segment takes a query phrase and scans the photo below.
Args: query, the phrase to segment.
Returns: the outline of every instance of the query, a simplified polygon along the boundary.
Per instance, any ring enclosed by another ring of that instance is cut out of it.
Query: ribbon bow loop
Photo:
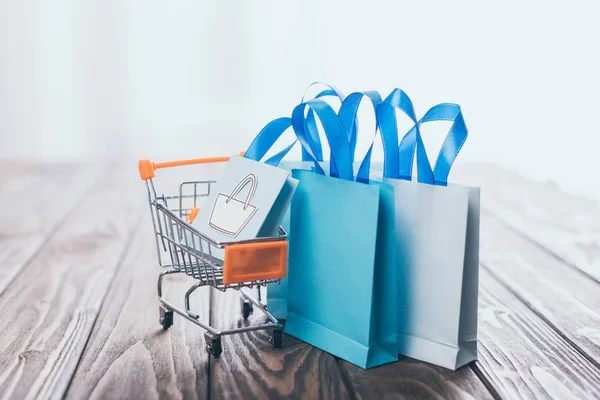
[[[410,160],[411,164],[413,159],[415,148],[416,146],[417,158],[418,180],[423,183],[445,186],[452,166],[466,140],[468,135],[468,131],[459,105],[450,103],[443,103],[434,106],[428,110],[421,120],[408,132],[402,140],[399,150],[400,156]],[[452,125],[449,130],[438,154],[433,171],[431,168],[422,138],[420,130],[422,124],[434,121],[451,121]],[[408,176],[404,175],[400,178],[410,180],[411,177],[409,173]]]
[[[330,175],[347,180],[353,180],[352,160],[350,146],[348,142],[344,127],[338,116],[330,105],[325,101],[318,99],[312,99],[300,104],[293,109],[292,116],[292,125],[297,137],[304,149],[314,161],[317,172],[321,174],[325,174],[313,150],[314,146],[313,139],[306,128],[305,121],[305,110],[308,108],[314,112],[320,120],[330,147],[332,171],[330,171]]]

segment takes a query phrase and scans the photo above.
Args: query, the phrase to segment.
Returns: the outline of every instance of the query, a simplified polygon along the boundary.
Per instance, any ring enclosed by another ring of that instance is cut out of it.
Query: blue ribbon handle
[[[330,176],[353,180],[352,161],[355,153],[357,129],[356,124],[356,115],[361,101],[366,97],[370,99],[376,111],[377,122],[384,148],[384,177],[411,180],[413,160],[416,152],[419,182],[438,185],[445,185],[452,165],[466,140],[468,133],[460,107],[455,104],[440,104],[431,108],[421,120],[417,121],[411,100],[402,90],[396,89],[382,102],[378,92],[353,93],[342,101],[339,115],[325,102],[318,98],[333,95],[343,99],[339,91],[329,87],[317,95],[315,99],[304,102],[295,108],[291,118],[279,118],[269,123],[262,129],[246,151],[246,157],[259,161],[263,157],[282,134],[292,125],[298,139],[278,153],[267,160],[267,164],[277,166],[299,139],[303,150],[303,161],[314,161],[316,173],[325,174],[319,163],[322,159],[322,152],[314,113],[320,119],[331,147]],[[433,121],[453,121],[432,171],[421,136],[420,130],[421,124]],[[398,145],[398,131],[395,111],[396,107],[404,112],[415,124]],[[356,181],[368,182],[373,142],[360,165]]]
[[[378,92],[373,91],[356,92],[345,98],[337,116],[342,125],[350,151],[350,159],[353,160],[357,141],[357,113],[361,102],[366,98],[370,101],[377,115],[375,132],[372,143],[360,165],[356,180],[360,182],[369,182],[369,177],[372,151],[380,120],[382,100]],[[259,161],[264,156],[278,139],[292,124],[292,120],[288,118],[278,118],[265,126],[259,133],[246,151],[246,157]],[[398,159],[397,130],[394,109],[390,108],[391,111],[389,129],[382,128],[381,132],[384,151],[384,176],[395,177],[390,171],[397,171]],[[304,139],[303,152],[308,155],[308,161],[321,161],[319,151],[320,147],[316,143],[319,139],[314,117],[314,111],[310,106],[303,122],[303,130],[299,128],[301,115],[296,110],[296,133],[302,130]],[[397,88],[386,99],[387,104],[391,107],[397,107],[404,111],[412,112],[412,104],[406,94]],[[267,164],[277,166],[298,141],[298,139],[281,151],[264,162]],[[351,176],[345,172],[341,175],[336,166],[336,157],[332,154],[330,162],[330,175],[334,177]],[[334,118],[330,111],[329,116],[331,121],[320,120],[327,132],[336,131],[336,127],[330,127]],[[334,95],[340,95],[333,88],[322,92],[317,96]],[[316,164],[315,169],[317,173],[325,174],[320,165]]]
[[[245,157],[251,159],[258,161],[262,159],[283,133],[292,126],[291,118],[283,117],[272,121],[263,128],[258,134],[245,152]],[[305,130],[310,136],[311,150],[318,161],[323,161],[322,149],[313,110],[309,108],[305,122]],[[302,98],[302,103],[305,102],[306,93],[313,87],[317,85],[321,85],[327,88],[319,93],[314,98],[319,98],[327,96],[334,96],[343,101],[344,97],[342,93],[332,86],[325,84],[313,82],[306,90]],[[265,161],[266,164],[277,166],[281,161],[285,157],[298,141],[297,139],[282,150]],[[303,146],[302,149],[302,161],[313,161],[314,159]]]
[[[305,122],[305,129],[311,137],[314,148],[312,149],[318,161],[323,161],[323,157],[321,144],[313,110],[309,108]],[[319,93],[313,98],[319,98],[327,96],[331,96],[338,97],[342,103],[344,99],[342,92],[330,85],[318,82],[313,82],[304,92],[301,103],[306,102],[306,94],[312,87],[319,86],[323,86],[327,88]],[[312,161],[312,158],[306,150],[302,147],[302,161]]]
[[[346,136],[351,150],[351,154],[354,160],[355,151],[357,142],[357,114],[361,101],[365,98],[369,99],[373,107],[374,112],[378,105],[382,100],[380,94],[376,91],[366,91],[364,92],[355,92],[346,97],[342,103],[338,115],[343,125],[346,132]],[[377,121],[376,123],[376,131],[377,129]]]
[[[257,135],[246,151],[245,153],[245,157],[257,161],[261,160],[279,138],[292,124],[291,118],[287,117],[282,117],[274,120],[267,124]],[[282,158],[287,154],[297,141],[296,139],[292,144],[285,149],[274,156],[268,159],[265,163],[272,165],[278,165]]]
[[[364,92],[356,92],[349,95],[344,101],[339,112],[339,117],[341,122],[344,127],[351,152],[352,159],[354,159],[357,140],[357,114],[361,101],[366,98],[370,100],[375,113],[382,100],[380,94],[375,91],[368,91]],[[356,180],[360,182],[368,183],[371,163],[371,156],[375,138],[379,129],[378,121],[376,118],[376,124],[372,142],[361,163],[357,175]],[[397,152],[397,146],[390,136],[383,137],[384,154],[390,152],[390,157],[394,157]]]
[[[307,108],[311,109],[321,121],[323,128],[331,150],[331,164],[333,168],[330,172],[330,176],[352,181],[353,177],[352,159],[350,147],[344,127],[338,116],[330,105],[324,101],[319,99],[312,99],[300,104],[293,109],[292,116],[292,126],[298,139],[314,163],[316,172],[322,175],[326,175],[319,163],[315,153],[313,151],[314,145],[312,136],[307,132],[304,113]]]
[[[347,97],[343,101],[337,116],[343,128],[350,153],[350,160],[353,160],[357,141],[357,114],[361,101],[366,98],[371,102],[374,112],[376,112],[377,107],[382,101],[381,97],[377,91],[368,91],[366,92],[356,92],[351,94]],[[378,130],[378,126],[376,121],[375,131],[371,145],[361,163],[357,177],[357,181],[368,182],[370,169],[371,156],[374,140]],[[337,147],[341,146],[341,143],[335,144],[330,143],[332,154],[330,161],[330,176],[335,177],[342,177],[347,180],[350,175],[338,172],[336,161],[340,156],[336,157],[333,153]],[[320,120],[326,131],[337,132],[333,115],[330,115],[331,121]],[[306,133],[307,125],[305,122],[304,127],[305,128],[304,137],[309,141],[302,146],[313,150],[316,147],[309,140],[314,140],[314,136]],[[391,149],[392,157],[397,151],[397,140],[390,145],[389,141],[384,139],[384,149]],[[296,111],[298,120],[296,123],[300,128],[300,114]],[[318,155],[313,152],[310,156],[318,160]],[[320,166],[315,167],[318,173],[323,173]],[[310,109],[306,117],[312,113]],[[329,141],[332,135],[328,135]]]
[[[388,96],[377,108],[377,118],[382,138],[387,140],[388,144],[387,148],[384,146],[385,155],[383,177],[399,179],[410,179],[414,154],[410,153],[410,159],[405,158],[407,143],[403,140],[398,146],[398,129],[395,109],[399,109],[403,112],[417,125],[417,120],[412,101],[406,93],[400,89],[395,88]],[[390,149],[393,145],[394,150]],[[416,136],[416,132],[412,135]],[[412,148],[414,150],[414,144]]]
[[[400,179],[411,180],[412,163],[416,147],[417,159],[418,181],[423,183],[446,186],[449,173],[453,164],[466,140],[468,135],[468,131],[459,104],[443,103],[432,107],[405,136],[402,140],[399,149],[399,157],[406,163],[410,162],[410,167],[400,171]],[[434,169],[432,171],[427,155],[420,131],[421,124],[433,121],[452,121],[453,123],[445,138],[435,163]]]

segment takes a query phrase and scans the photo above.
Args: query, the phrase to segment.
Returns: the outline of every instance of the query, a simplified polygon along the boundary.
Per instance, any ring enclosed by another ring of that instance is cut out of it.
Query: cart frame
[[[287,233],[280,227],[278,236],[233,242],[218,242],[196,228],[189,222],[198,211],[197,203],[200,198],[208,196],[215,181],[207,180],[182,182],[179,186],[179,193],[172,196],[158,195],[154,181],[156,169],[163,168],[228,161],[230,157],[219,157],[159,163],[155,163],[149,160],[139,160],[138,167],[141,178],[146,182],[148,198],[155,236],[156,248],[159,265],[165,269],[158,276],[157,288],[159,301],[160,325],[167,330],[173,323],[173,312],[205,330],[206,350],[214,357],[218,358],[222,352],[221,336],[259,330],[270,330],[269,341],[276,347],[283,346],[283,325],[271,314],[267,311],[267,305],[262,302],[260,288],[270,283],[280,283],[280,277],[269,279],[258,279],[245,281],[229,282],[224,273],[227,257],[230,251],[238,248],[232,246],[255,245],[268,248],[275,246],[281,249],[284,244],[287,258]],[[190,309],[190,295],[203,286],[211,286],[223,292],[232,289],[239,291],[242,316],[245,320],[256,308],[262,312],[268,321],[263,323],[228,329],[218,329],[200,321],[200,316]],[[184,299],[185,309],[179,308],[163,296],[163,282],[166,275],[184,273],[197,281],[185,292]],[[258,299],[254,298],[247,290],[258,287]],[[190,187],[194,189],[187,195],[185,190]]]

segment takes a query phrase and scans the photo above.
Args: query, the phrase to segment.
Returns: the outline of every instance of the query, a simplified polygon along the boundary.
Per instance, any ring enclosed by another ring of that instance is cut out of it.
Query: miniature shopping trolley
[[[229,161],[229,157],[177,161],[162,163],[154,163],[149,160],[140,160],[138,166],[141,178],[146,182],[149,202],[155,235],[159,265],[165,269],[158,276],[158,288],[160,323],[164,329],[168,329],[173,323],[174,312],[205,329],[206,350],[215,357],[219,357],[222,352],[221,336],[256,330],[270,330],[269,340],[276,347],[281,347],[283,343],[283,325],[269,313],[265,304],[261,300],[260,287],[272,283],[279,283],[281,278],[286,276],[287,268],[287,233],[280,227],[277,237],[262,238],[233,242],[219,242],[214,240],[205,232],[201,232],[191,224],[199,210],[198,205],[202,197],[208,196],[215,181],[208,180],[183,182],[179,186],[179,193],[175,195],[158,194],[154,181],[155,171],[161,168]],[[199,316],[190,309],[190,296],[194,291],[203,286],[211,286],[221,291],[233,289],[240,291],[241,316],[246,320],[255,308],[259,310],[267,317],[268,322],[224,330],[219,330],[201,322]],[[185,310],[178,308],[162,296],[162,288],[163,278],[169,274],[184,273],[197,281],[186,291],[184,299]],[[258,299],[251,296],[246,289],[258,288]]]

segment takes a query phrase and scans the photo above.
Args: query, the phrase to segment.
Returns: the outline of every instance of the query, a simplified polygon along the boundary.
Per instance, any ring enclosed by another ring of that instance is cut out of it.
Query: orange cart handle
[[[213,157],[209,158],[205,158],[175,161],[167,162],[155,163],[147,159],[139,160],[138,165],[140,176],[142,180],[147,180],[153,178],[155,175],[155,170],[157,169],[173,167],[180,166],[200,164],[221,162],[225,162],[229,161],[231,157]],[[243,156],[245,152],[240,152],[239,155]]]

